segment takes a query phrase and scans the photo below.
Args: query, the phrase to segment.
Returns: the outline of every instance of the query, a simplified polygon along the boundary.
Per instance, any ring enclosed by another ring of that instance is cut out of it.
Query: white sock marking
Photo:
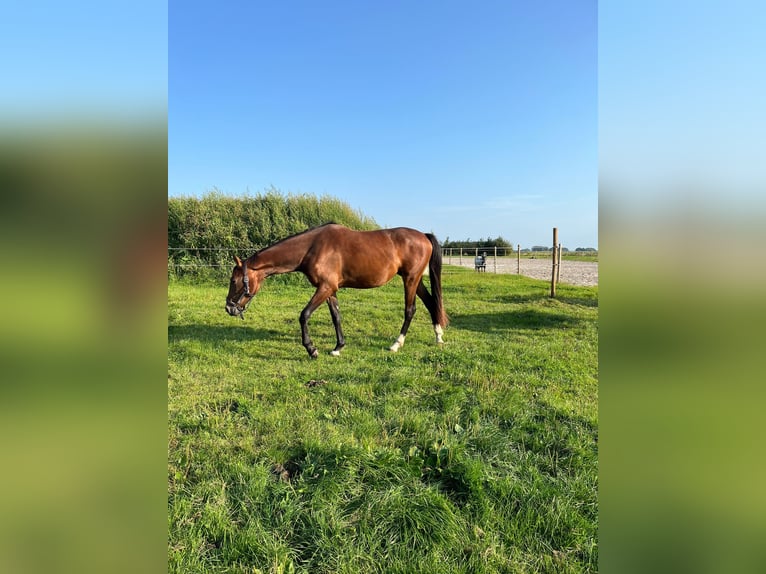
[[[392,352],[396,352],[404,345],[405,337],[404,335],[400,334],[393,345],[388,349]]]

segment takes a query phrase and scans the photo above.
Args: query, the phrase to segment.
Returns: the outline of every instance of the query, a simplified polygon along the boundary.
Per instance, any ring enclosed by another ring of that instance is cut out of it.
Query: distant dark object
[[[486,272],[486,256],[482,254],[483,255],[477,256],[475,258],[475,270],[479,272]]]
[[[288,483],[292,480],[297,477],[301,470],[299,465],[292,461],[288,461],[284,464],[276,464],[272,467],[271,471],[280,481]]]
[[[326,381],[321,379],[317,380],[313,379],[307,382],[305,386],[308,388],[313,388],[320,385],[324,385],[328,382]]]
[[[312,314],[323,302],[327,301],[336,333],[337,344],[332,354],[337,356],[345,345],[336,293],[342,287],[361,289],[380,287],[398,274],[403,278],[405,297],[404,321],[399,336],[390,348],[393,353],[401,348],[416,309],[415,296],[420,297],[430,313],[437,343],[442,343],[443,328],[447,325],[448,319],[443,306],[441,287],[442,253],[436,237],[410,228],[399,228],[368,231],[354,231],[338,224],[325,224],[282,240],[256,253],[243,261],[235,257],[236,265],[232,272],[225,308],[228,315],[241,317],[266,278],[272,275],[298,271],[305,275],[317,290],[299,316],[302,334],[302,343],[311,358],[317,358],[318,352],[309,335],[308,322]],[[426,289],[422,278],[428,266],[431,292]]]

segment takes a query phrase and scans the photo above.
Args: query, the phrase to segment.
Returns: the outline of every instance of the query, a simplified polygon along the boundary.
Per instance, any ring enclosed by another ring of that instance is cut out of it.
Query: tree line
[[[473,242],[470,238],[466,240],[451,240],[448,236],[442,243],[442,248],[466,248],[470,249],[475,248],[492,248],[496,247],[503,248],[512,248],[513,244],[501,236],[499,236],[495,238],[488,237],[487,239],[482,238]]]

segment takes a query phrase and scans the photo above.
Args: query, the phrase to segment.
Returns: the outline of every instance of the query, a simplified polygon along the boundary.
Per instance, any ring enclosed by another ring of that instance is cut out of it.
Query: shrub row
[[[171,278],[186,276],[219,278],[229,273],[234,255],[244,257],[272,243],[291,235],[328,222],[336,222],[354,229],[367,230],[380,228],[376,222],[337,198],[326,196],[284,194],[273,188],[261,194],[231,197],[214,190],[202,197],[174,197],[168,199],[168,273]]]

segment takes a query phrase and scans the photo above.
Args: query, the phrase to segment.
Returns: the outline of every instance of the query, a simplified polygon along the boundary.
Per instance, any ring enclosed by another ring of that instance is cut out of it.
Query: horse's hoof
[[[317,349],[315,348],[309,351],[309,357],[312,359],[317,359],[319,354]]]
[[[404,345],[405,339],[405,335],[400,334],[399,336],[390,348],[388,349],[392,352],[396,352]]]
[[[329,353],[333,356],[338,357],[340,356],[340,351],[338,350],[333,350]]]

